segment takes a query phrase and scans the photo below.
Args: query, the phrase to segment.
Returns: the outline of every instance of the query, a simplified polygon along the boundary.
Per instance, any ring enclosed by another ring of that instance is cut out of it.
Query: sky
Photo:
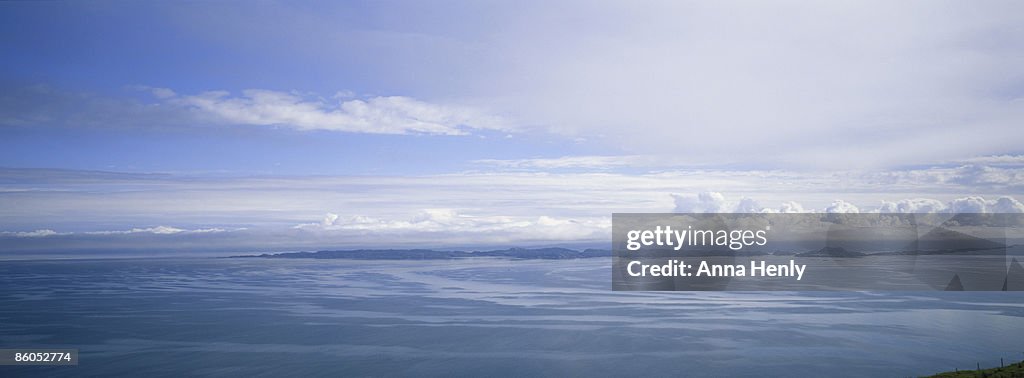
[[[0,2],[0,250],[168,249],[269,250],[303,248],[426,246],[443,248],[602,242],[610,240],[610,219],[613,212],[853,211],[912,212],[1020,212],[1024,184],[1024,4],[1017,2],[602,2],[380,1],[354,2],[94,2]]]

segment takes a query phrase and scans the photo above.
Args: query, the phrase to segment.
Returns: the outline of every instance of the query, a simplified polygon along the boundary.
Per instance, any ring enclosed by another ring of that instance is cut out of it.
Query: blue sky
[[[229,122],[197,131],[188,119],[177,123],[153,119],[171,117],[174,110],[149,112],[135,109],[158,102],[144,87],[164,88],[194,94],[210,91],[241,91],[254,88],[282,92],[301,92],[311,97],[332,97],[341,92],[354,99],[382,96],[428,96],[442,99],[450,95],[436,68],[421,74],[411,73],[424,62],[405,61],[416,54],[379,41],[350,50],[348,42],[295,26],[314,14],[342,38],[347,33],[405,33],[387,27],[416,28],[392,12],[416,13],[415,4],[400,4],[381,10],[378,5],[331,3],[301,5],[293,9],[270,3],[245,8],[238,4],[192,4],[99,2],[93,3],[7,4],[3,10],[5,72],[0,82],[12,98],[4,112],[17,117],[40,113],[68,117],[44,128],[38,121],[6,129],[0,154],[6,166],[132,171],[214,171],[239,173],[347,174],[432,173],[470,168],[467,160],[602,152],[600,148],[566,141],[562,136],[481,132],[459,137],[420,135],[400,137],[370,133],[295,132],[287,127],[242,130]],[[422,27],[443,27],[450,15]],[[82,119],[101,124],[86,127],[74,121]]]
[[[1019,211],[1024,173],[1024,68],[1024,8],[1014,2],[864,2],[840,4],[726,2],[370,2],[33,2],[0,4],[0,203],[0,235],[9,249],[68,248],[94,243],[100,247],[174,242],[195,237],[222,246],[325,247],[351,245],[515,245],[605,240],[611,212],[646,211],[922,211]],[[141,236],[167,236],[165,240],[127,240]]]

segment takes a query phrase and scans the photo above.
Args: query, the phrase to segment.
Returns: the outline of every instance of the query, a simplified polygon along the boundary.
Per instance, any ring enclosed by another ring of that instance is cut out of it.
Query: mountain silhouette
[[[960,279],[959,275],[955,274],[951,280],[947,286],[946,285],[945,291],[963,291],[964,289]]]

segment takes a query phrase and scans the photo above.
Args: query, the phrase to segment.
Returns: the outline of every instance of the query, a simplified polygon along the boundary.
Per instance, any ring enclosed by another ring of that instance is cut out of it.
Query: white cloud
[[[124,230],[86,231],[82,232],[59,232],[49,229],[41,229],[33,231],[23,232],[0,232],[0,236],[10,236],[22,238],[28,238],[58,236],[89,235],[119,235],[142,234],[167,235],[182,234],[195,234],[218,233],[244,230],[244,228],[229,229],[219,228],[185,229],[166,226],[155,226],[157,227],[135,228]]]
[[[330,212],[326,217],[332,222],[302,223],[293,228],[321,235],[336,236],[358,236],[362,238],[373,238],[383,244],[396,244],[420,241],[424,242],[501,243],[548,241],[601,241],[610,237],[611,227],[610,219],[606,217],[586,218],[566,218],[547,216],[538,217],[495,215],[486,216],[465,214],[454,209],[425,209],[410,217],[389,219],[358,215],[341,218]]]
[[[1016,186],[1024,183],[1024,173],[1021,169],[1009,168],[1002,168],[980,165],[967,165],[956,168],[953,172],[952,176],[948,178],[949,181],[965,185],[1012,185]]]
[[[794,201],[784,201],[781,205],[778,211],[780,213],[802,213],[807,212],[801,204]]]
[[[38,230],[23,232],[0,232],[0,236],[26,237],[43,237],[56,235],[60,234],[55,231],[50,229],[38,229]]]
[[[334,225],[337,220],[338,220],[339,216],[338,214],[330,213],[326,213],[321,223],[322,226],[327,227]]]
[[[988,156],[982,156],[965,159],[960,162],[964,163],[986,165],[1024,165],[1024,155],[992,155]]]
[[[735,209],[735,212],[740,213],[758,213],[764,210],[757,201],[751,198],[744,197],[740,199],[740,200]]]
[[[782,207],[778,210],[766,208],[762,207],[759,202],[751,198],[743,197],[736,201],[728,201],[722,193],[709,191],[695,194],[671,194],[675,204],[673,212],[682,213],[755,213],[778,212],[792,212],[797,209],[803,209],[800,204],[793,202],[784,203]]]
[[[1024,204],[1017,200],[1011,197],[1001,197],[993,202],[989,202],[986,211],[992,213],[1024,213]]]
[[[390,134],[422,134],[463,135],[474,129],[511,130],[510,126],[503,120],[468,107],[435,104],[401,96],[382,96],[363,99],[347,99],[343,95],[338,103],[331,103],[323,99],[276,91],[251,89],[243,91],[241,96],[233,96],[227,91],[211,91],[195,95],[179,96],[163,96],[173,91],[154,93],[168,104],[181,107],[193,112],[198,116],[216,122],[230,124],[290,127],[301,130],[322,130],[365,133]]]
[[[885,202],[874,212],[891,213],[1024,213],[1024,205],[1013,197],[1001,196],[994,200],[987,200],[980,196],[968,196],[954,199],[946,203],[937,200],[924,198],[906,199],[895,202]]]
[[[932,188],[942,186],[958,186],[975,190],[980,190],[996,188],[1004,190],[1020,191],[1024,186],[1024,168],[1009,166],[993,166],[972,164],[952,167],[937,167],[918,169],[896,170],[880,172],[848,172],[851,178],[865,182],[912,188]]]
[[[606,4],[569,7],[564,11],[584,15],[593,25],[556,22],[561,16],[525,17],[529,24],[502,25],[510,31],[492,46],[511,55],[535,57],[498,67],[496,92],[519,94],[510,106],[531,122],[571,136],[606,135],[604,142],[630,151],[674,155],[685,161],[701,163],[771,164],[786,167],[830,167],[855,168],[940,162],[954,158],[1020,150],[1024,135],[1017,131],[1024,117],[1020,94],[1010,85],[1024,76],[1024,57],[1017,53],[1024,40],[1021,3],[988,3],[982,6],[948,4],[938,9],[926,3],[875,3],[763,4],[707,2],[659,4],[640,8]]]
[[[938,200],[922,198],[917,198],[913,199],[906,199],[895,202],[882,201],[882,204],[877,211],[884,213],[939,213],[944,212],[948,209],[947,205]]]
[[[794,170],[734,170],[679,168],[678,161],[669,156],[639,155],[607,156],[584,155],[553,158],[521,159],[487,159],[474,161],[474,163],[513,170],[544,172],[565,169],[596,172],[626,167],[635,168],[644,168],[653,174],[672,175],[703,175],[720,177],[730,174],[743,181],[758,178],[796,182],[830,181],[837,187],[860,190],[879,191],[896,188],[910,191],[923,189],[960,187],[967,191],[990,190],[1006,190],[1017,191],[1024,190],[1024,165],[1016,164],[1017,156],[1001,156],[976,160],[994,163],[989,165],[971,163],[949,166],[940,165],[926,168],[879,170],[852,170],[823,173]],[[767,185],[777,185],[773,182]]]
[[[184,232],[187,230],[172,227],[164,226],[156,226],[158,227],[144,228],[135,228],[127,232],[130,233],[142,233],[165,234],[174,234]],[[199,230],[199,232],[204,232],[207,230]]]
[[[329,99],[310,94],[255,89],[245,90],[238,96],[226,91],[211,91],[190,95],[180,94],[171,89],[142,86],[134,86],[129,88],[150,92],[155,99],[154,103],[106,97],[91,93],[79,93],[42,87],[5,87],[0,89],[12,92],[12,96],[0,98],[0,126],[36,127],[63,126],[106,128],[128,128],[177,129],[215,125],[269,126],[302,130],[321,130],[360,133],[399,134],[465,135],[477,130],[515,131],[509,122],[475,107],[429,102],[403,96],[381,96],[352,99],[342,92]]]
[[[984,198],[977,196],[969,196],[971,197],[959,198],[951,201],[949,205],[949,210],[956,213],[985,213],[987,208],[987,204]]]
[[[160,99],[167,99],[172,98],[177,96],[177,93],[171,89],[167,88],[158,87],[142,86],[135,86],[134,89],[148,91],[156,97]]]
[[[701,192],[696,194],[672,194],[675,204],[674,212],[683,213],[719,213],[730,212],[735,207],[729,205],[722,194],[717,192]]]

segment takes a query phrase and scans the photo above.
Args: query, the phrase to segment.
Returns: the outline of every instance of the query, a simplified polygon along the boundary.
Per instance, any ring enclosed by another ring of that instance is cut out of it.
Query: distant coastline
[[[592,249],[576,250],[564,248],[511,248],[507,249],[483,251],[466,251],[419,249],[368,249],[346,250],[328,250],[312,252],[299,252],[267,253],[256,255],[247,255],[231,256],[227,258],[273,258],[296,259],[302,258],[317,259],[345,259],[368,260],[438,260],[483,257],[500,257],[518,259],[548,259],[546,260],[610,257],[612,251],[603,249]]]
[[[429,249],[366,249],[268,253],[248,255],[234,255],[226,258],[334,259],[377,260],[438,260],[483,257],[497,257],[517,259],[546,259],[550,260],[610,257],[613,251],[606,249],[587,249],[579,250],[557,247],[549,248],[514,248],[480,251],[441,250]],[[762,251],[747,251],[739,252],[690,250],[692,251],[651,250],[647,257],[661,256],[665,257],[696,256],[776,256],[858,258],[876,256],[921,255],[1007,255],[1007,247],[989,248],[969,248],[938,250],[892,251],[867,253],[847,250],[841,247],[825,247],[818,250],[804,252]]]

